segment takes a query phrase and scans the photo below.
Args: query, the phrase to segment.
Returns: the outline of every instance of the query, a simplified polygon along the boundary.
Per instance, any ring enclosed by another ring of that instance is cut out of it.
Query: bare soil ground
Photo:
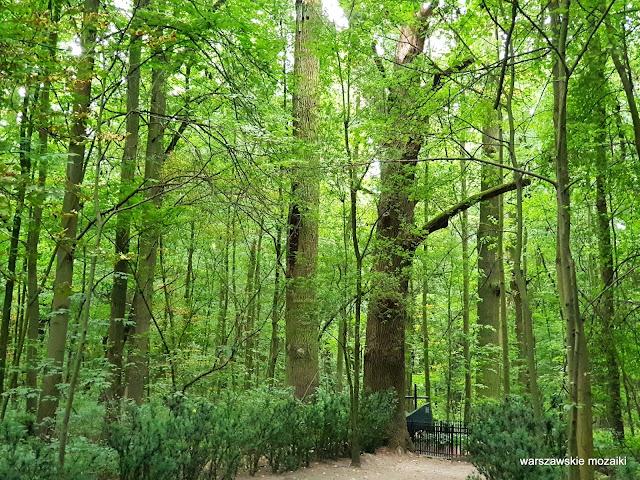
[[[346,459],[326,462],[313,462],[310,467],[282,474],[271,474],[267,467],[256,474],[255,478],[264,478],[270,480],[362,480],[367,479],[378,480],[465,480],[467,476],[476,470],[470,463],[462,461],[452,461],[427,457],[409,453],[401,454],[390,451],[386,449],[380,449],[376,455],[364,454],[361,458],[362,467],[358,469],[350,467],[350,460]],[[252,478],[248,476],[241,476],[237,479],[248,480]]]

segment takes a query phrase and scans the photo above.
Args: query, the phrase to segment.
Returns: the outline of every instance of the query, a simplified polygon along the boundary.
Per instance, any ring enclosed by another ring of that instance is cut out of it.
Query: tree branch
[[[498,109],[500,105],[500,100],[503,88],[509,54],[511,42],[512,35],[514,31],[515,27],[517,12],[517,0],[512,0],[512,15],[510,29],[509,29],[505,43],[505,50],[504,55],[498,87],[496,98],[494,104],[494,110]]]
[[[411,247],[416,248],[432,233],[436,231],[447,227],[451,218],[477,204],[516,189],[518,183],[514,181],[509,183],[502,184],[497,186],[480,192],[467,198],[461,202],[451,207],[425,223],[418,234],[414,235],[410,242]],[[527,179],[523,179],[521,185],[526,186],[532,182]]]

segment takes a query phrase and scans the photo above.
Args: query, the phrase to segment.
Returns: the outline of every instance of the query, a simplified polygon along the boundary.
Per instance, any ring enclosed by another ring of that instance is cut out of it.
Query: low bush
[[[309,464],[312,459],[332,459],[350,454],[351,429],[348,396],[333,394],[321,389],[310,402],[302,402],[294,398],[290,390],[256,390],[245,392],[241,395],[225,394],[213,401],[176,395],[166,399],[165,404],[152,403],[141,406],[123,402],[119,419],[105,427],[94,426],[93,430],[106,432],[104,441],[83,436],[85,428],[72,437],[68,446],[64,470],[58,466],[58,444],[55,438],[44,440],[32,434],[32,417],[6,419],[0,426],[0,479],[65,480],[69,479],[98,480],[106,479],[137,480],[231,480],[243,468],[252,475],[258,471],[261,459],[265,459],[273,471],[293,470]],[[371,451],[382,444],[394,410],[393,395],[379,393],[362,396],[359,422],[362,450]]]
[[[487,401],[476,407],[469,428],[469,449],[473,463],[479,472],[488,480],[559,480],[565,478],[566,466],[522,465],[520,459],[537,458],[566,458],[566,440],[564,424],[552,416],[547,416],[539,427],[543,435],[536,435],[536,424],[531,406],[521,399],[511,397],[501,402]]]
[[[195,479],[226,480],[234,478],[243,466],[253,475],[258,471],[260,459],[265,457],[273,471],[294,470],[309,464],[311,459],[336,458],[350,453],[351,429],[349,419],[349,402],[346,396],[319,391],[313,401],[303,403],[293,397],[289,390],[253,390],[240,396],[226,395],[213,402],[179,396],[170,399],[171,408],[151,405],[141,407],[129,406],[124,409],[122,418],[109,429],[109,442],[120,458],[119,475],[122,480],[139,479]],[[372,394],[363,397],[360,420],[361,444],[364,450],[371,450],[381,445],[393,411],[393,396],[389,394]]]
[[[73,438],[67,446],[65,463],[64,468],[60,468],[58,461],[59,444],[57,440],[44,440],[31,434],[30,430],[34,419],[30,417],[5,419],[0,425],[0,478],[4,480],[65,480],[69,479],[98,480],[106,478],[114,478],[117,471],[117,454],[109,448],[90,441],[84,437]]]

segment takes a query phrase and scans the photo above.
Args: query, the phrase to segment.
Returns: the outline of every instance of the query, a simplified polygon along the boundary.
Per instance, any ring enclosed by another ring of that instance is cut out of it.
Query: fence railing
[[[408,421],[407,426],[412,440],[416,449],[416,453],[429,455],[437,457],[454,458],[468,456],[468,447],[469,435],[467,427],[463,424],[459,422],[453,422],[435,421],[430,423],[414,422]]]

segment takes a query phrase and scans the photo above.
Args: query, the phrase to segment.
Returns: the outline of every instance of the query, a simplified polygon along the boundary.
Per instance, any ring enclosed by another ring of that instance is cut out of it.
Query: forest
[[[411,0],[0,0],[0,297],[3,305],[0,332],[0,479],[232,479],[239,474],[255,474],[266,461],[273,472],[297,469],[316,459],[350,457],[353,465],[382,444],[398,451],[414,451],[405,415],[415,407],[404,397],[422,395],[437,419],[470,427],[469,457],[483,479],[640,479],[640,234],[640,111],[640,4],[635,0],[459,0],[424,3]],[[584,463],[555,468],[517,463],[522,458],[581,458]],[[622,467],[603,467],[587,459],[625,456]]]

